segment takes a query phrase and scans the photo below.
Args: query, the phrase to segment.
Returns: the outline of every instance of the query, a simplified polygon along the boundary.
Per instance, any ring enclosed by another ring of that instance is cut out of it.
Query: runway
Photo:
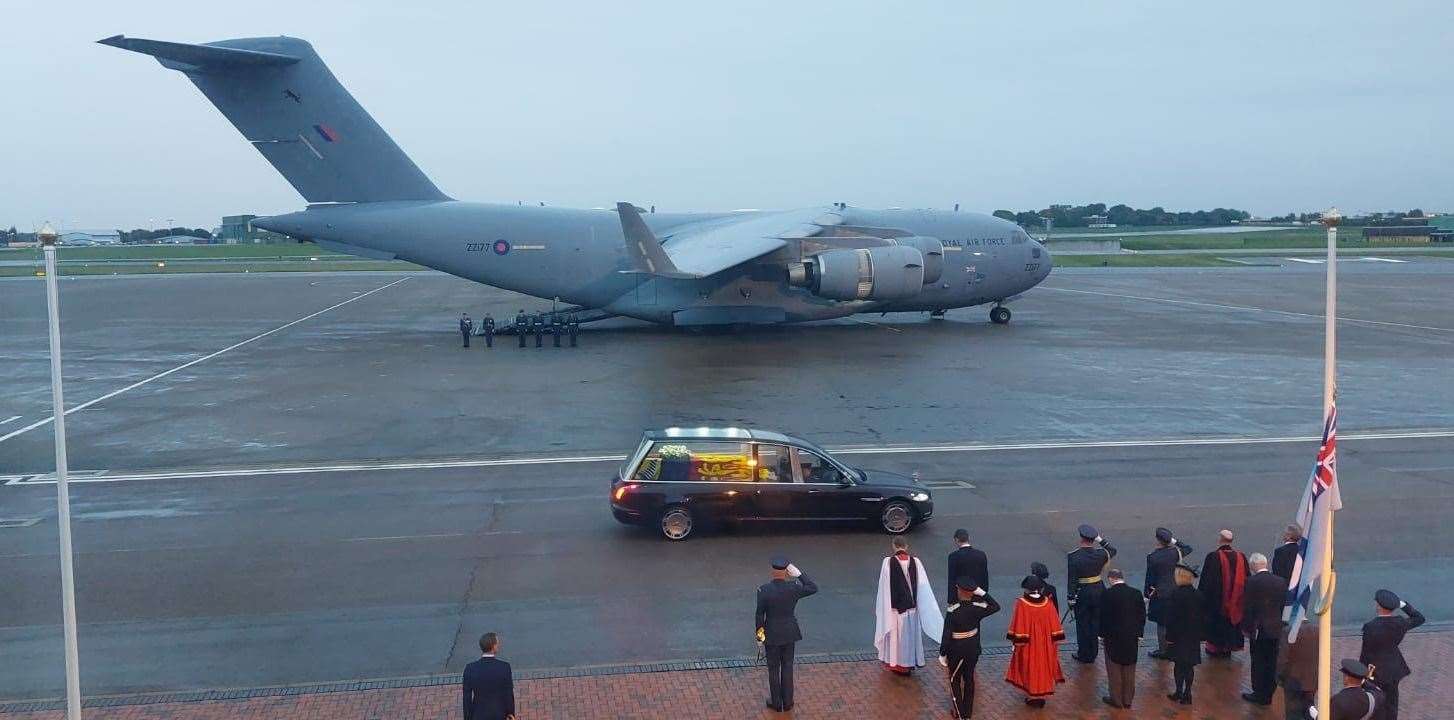
[[[824,589],[803,604],[804,653],[870,649],[872,584],[887,538],[863,527],[752,525],[672,545],[614,522],[605,508],[608,476],[645,426],[739,424],[781,429],[848,452],[850,463],[921,474],[936,487],[936,519],[911,536],[941,593],[949,532],[963,525],[991,556],[992,593],[1008,599],[1032,559],[1049,563],[1060,586],[1076,524],[1092,521],[1123,550],[1123,566],[1138,585],[1153,527],[1166,524],[1204,553],[1220,526],[1233,526],[1244,550],[1268,551],[1303,487],[1316,445],[1321,353],[1321,272],[1301,269],[1060,272],[1017,304],[1009,327],[990,326],[982,309],[953,311],[943,323],[899,315],[738,335],[692,335],[620,322],[584,334],[578,349],[460,348],[451,323],[461,308],[502,318],[533,301],[435,274],[360,273],[68,279],[62,284],[68,396],[73,406],[111,394],[67,418],[78,484],[73,488],[83,683],[87,694],[410,675],[460,669],[480,631],[502,631],[518,668],[751,655],[750,600],[772,552],[788,552]],[[1347,509],[1339,516],[1340,625],[1362,622],[1376,587],[1396,587],[1434,619],[1448,619],[1454,601],[1435,591],[1454,579],[1448,516],[1454,508],[1454,384],[1447,378],[1454,344],[1454,267],[1419,262],[1353,268],[1341,275],[1341,472]],[[8,364],[0,420],[0,492],[0,558],[0,595],[1,699],[58,696],[61,686],[59,606],[43,307],[38,281],[0,281],[0,360]],[[1003,636],[1004,616],[986,625],[986,637]]]

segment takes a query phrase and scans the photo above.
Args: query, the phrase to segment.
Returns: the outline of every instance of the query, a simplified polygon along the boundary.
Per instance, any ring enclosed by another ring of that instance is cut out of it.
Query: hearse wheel
[[[880,523],[885,532],[895,535],[903,534],[912,527],[914,515],[913,511],[907,503],[899,500],[895,500],[888,503],[884,506],[880,516]]]
[[[692,532],[694,524],[691,512],[684,507],[677,505],[666,508],[661,515],[660,524],[661,533],[669,540],[676,541],[685,540]]]

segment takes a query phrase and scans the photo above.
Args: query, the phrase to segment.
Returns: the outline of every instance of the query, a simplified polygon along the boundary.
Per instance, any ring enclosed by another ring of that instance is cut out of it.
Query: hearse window
[[[786,483],[801,482],[794,473],[789,449],[781,445],[765,444],[758,444],[757,449],[758,454],[757,473],[757,481],[762,482],[779,482]]]
[[[803,482],[810,483],[825,483],[836,484],[842,481],[843,477],[841,472],[832,464],[812,452],[795,448],[794,452],[797,457],[797,462]]]
[[[696,482],[753,482],[752,446],[748,443],[728,441],[673,441],[656,442],[641,461],[634,476],[635,481]]]

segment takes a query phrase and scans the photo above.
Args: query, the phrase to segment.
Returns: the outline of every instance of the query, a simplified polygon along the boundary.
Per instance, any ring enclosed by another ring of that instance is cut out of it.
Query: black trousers
[[[526,338],[527,330],[525,330],[523,326],[517,326],[518,346],[520,348],[526,348]]]
[[[1385,720],[1397,720],[1398,712],[1398,681],[1388,682],[1380,682],[1375,679],[1374,684],[1384,691],[1386,700],[1385,709],[1381,717]]]
[[[485,333],[484,337],[488,348],[493,348],[493,339],[494,333],[491,331]]]
[[[1191,690],[1194,679],[1196,665],[1188,663],[1175,662],[1173,670],[1174,679],[1177,693],[1185,697],[1191,697]]]
[[[963,719],[972,718],[975,694],[975,668],[979,659],[979,652],[960,658],[950,657],[946,658],[952,672],[958,663],[959,667],[957,672],[951,675],[949,684],[956,717]]]
[[[1250,681],[1252,694],[1264,701],[1271,701],[1276,685],[1276,670],[1278,650],[1278,640],[1275,635],[1270,637],[1258,637],[1250,642]]]
[[[1099,619],[1098,607],[1085,598],[1080,598],[1074,608],[1074,612],[1077,638],[1077,649],[1076,657],[1083,662],[1091,662],[1096,659],[1098,652],[1099,635],[1098,631]]]
[[[793,704],[793,667],[794,643],[778,645],[765,645],[764,648],[769,680],[769,701],[775,708],[785,708]]]
[[[466,348],[470,347],[470,334],[466,331],[462,331],[461,334],[462,335],[463,347]]]

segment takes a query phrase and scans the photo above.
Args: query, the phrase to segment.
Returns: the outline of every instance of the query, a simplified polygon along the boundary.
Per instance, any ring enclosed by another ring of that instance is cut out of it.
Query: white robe
[[[902,566],[892,556],[884,559],[881,568],[875,609],[876,621],[874,643],[881,661],[898,667],[919,667],[924,665],[923,641],[918,638],[919,631],[937,642],[942,638],[943,620],[923,563],[918,561],[916,608],[900,615],[891,605],[890,572],[903,572]]]

